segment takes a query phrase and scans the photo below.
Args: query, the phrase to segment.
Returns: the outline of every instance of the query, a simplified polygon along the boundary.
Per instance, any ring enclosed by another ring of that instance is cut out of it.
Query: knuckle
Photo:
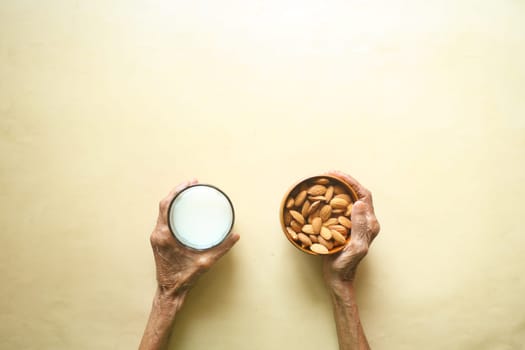
[[[381,228],[380,224],[377,219],[374,219],[372,222],[371,227],[371,231],[374,236],[378,234],[379,233]]]
[[[202,269],[206,269],[210,268],[212,263],[212,259],[207,255],[203,255],[199,257],[197,261],[197,265]]]
[[[168,246],[170,243],[170,236],[167,227],[162,227],[158,229],[157,229],[151,234],[150,238],[150,242],[152,246],[157,246],[161,247]]]
[[[369,215],[367,219],[367,226],[371,233],[376,234],[379,232],[380,226],[378,221],[375,215],[373,214],[371,215]]]
[[[157,241],[157,245],[161,247],[166,247],[170,245],[170,241],[169,237],[165,235],[160,235]]]
[[[160,236],[157,231],[155,231],[151,234],[150,238],[150,242],[152,246],[158,246],[160,242]]]
[[[153,232],[150,236],[150,242],[151,246],[154,246],[156,242],[155,232],[154,234]]]

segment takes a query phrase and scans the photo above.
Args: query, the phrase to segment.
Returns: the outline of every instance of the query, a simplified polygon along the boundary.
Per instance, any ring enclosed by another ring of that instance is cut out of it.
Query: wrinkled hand
[[[354,280],[357,267],[359,263],[367,253],[371,243],[380,231],[380,226],[374,212],[371,193],[356,180],[350,176],[341,172],[335,171],[327,173],[339,178],[347,183],[356,191],[358,198],[354,204],[351,216],[352,223],[351,236],[350,240],[342,251],[336,254],[325,257],[323,272],[326,283],[330,286],[342,282],[351,282]]]
[[[150,240],[153,251],[156,267],[157,279],[159,291],[173,297],[184,297],[197,280],[199,276],[208,270],[221,257],[230,250],[233,245],[238,241],[239,235],[232,233],[219,245],[210,249],[203,251],[195,250],[184,246],[177,241],[172,234],[169,228],[168,221],[168,211],[170,203],[177,194],[185,188],[189,186],[198,183],[196,179],[179,185],[170,192],[160,203],[158,220],[155,228],[151,235]]]

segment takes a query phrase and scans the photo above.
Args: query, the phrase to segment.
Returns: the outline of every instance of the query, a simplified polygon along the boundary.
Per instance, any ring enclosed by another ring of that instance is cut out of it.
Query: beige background
[[[238,246],[198,283],[178,318],[171,349],[337,349],[329,298],[320,277],[320,260],[296,251],[281,235],[277,213],[282,194],[296,179],[334,168],[348,171],[373,191],[382,231],[358,273],[358,296],[362,319],[371,344],[374,349],[522,349],[525,343],[524,215],[525,167],[525,4],[521,1],[144,1],[1,1],[0,5],[0,278],[0,349],[135,349],[140,339],[154,292],[154,270],[148,238],[156,218],[158,202],[172,186],[193,176],[223,188],[231,197],[237,209],[236,229],[242,236]]]

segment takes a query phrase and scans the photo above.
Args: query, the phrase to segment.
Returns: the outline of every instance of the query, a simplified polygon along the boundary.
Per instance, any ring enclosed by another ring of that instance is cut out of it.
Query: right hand
[[[365,188],[356,180],[352,177],[344,173],[337,171],[332,171],[327,174],[337,177],[351,186],[356,191],[358,198],[354,204],[351,216],[352,225],[351,234],[351,238],[342,251],[333,255],[325,256],[323,270],[325,282],[330,286],[335,286],[344,283],[352,283],[355,277],[357,266],[367,253],[371,243],[380,231],[380,226],[374,212],[371,192]]]

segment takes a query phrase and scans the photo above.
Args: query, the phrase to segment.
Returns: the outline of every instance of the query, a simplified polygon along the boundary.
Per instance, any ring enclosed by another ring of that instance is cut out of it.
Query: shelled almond
[[[337,180],[327,177],[316,177],[302,183],[292,190],[283,203],[283,220],[288,236],[299,246],[315,254],[330,254],[332,250],[345,244],[350,237],[352,225],[351,216],[353,201],[353,194]]]

